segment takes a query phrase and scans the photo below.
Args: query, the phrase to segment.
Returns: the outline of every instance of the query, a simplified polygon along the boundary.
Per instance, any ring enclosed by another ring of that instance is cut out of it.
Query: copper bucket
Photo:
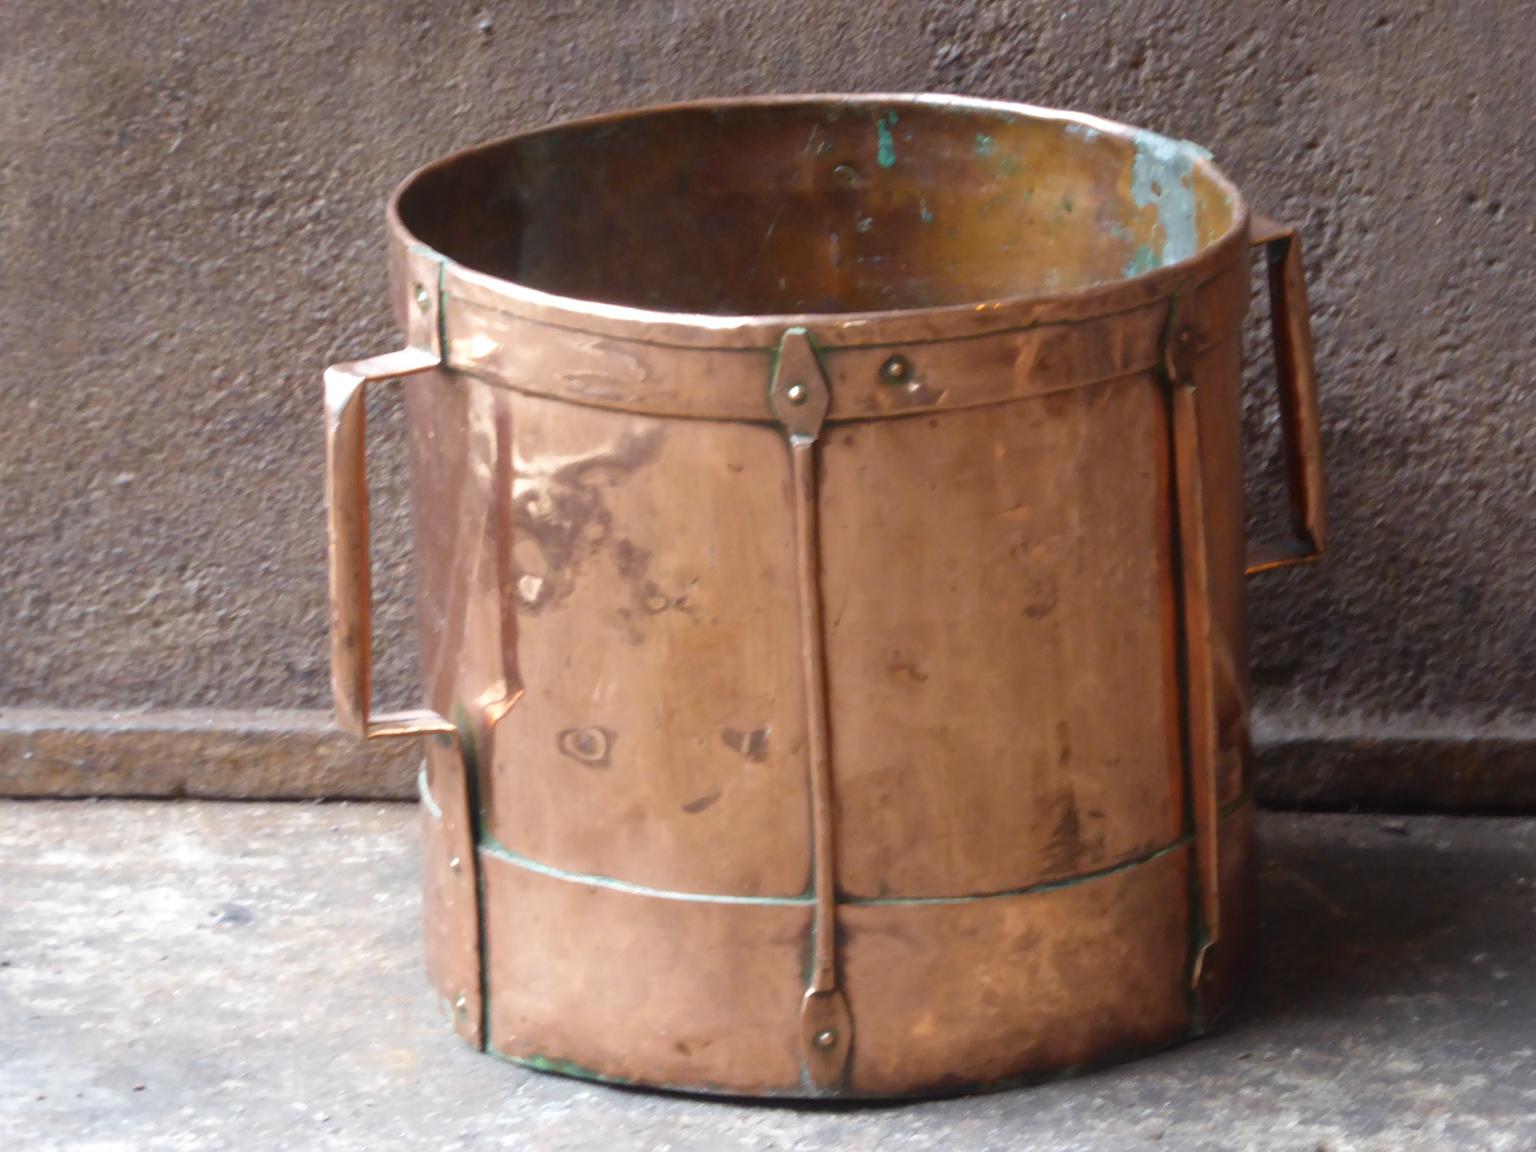
[[[1230,1002],[1245,963],[1254,915],[1243,575],[1316,557],[1324,536],[1318,420],[1299,243],[1294,232],[1251,217],[1238,193],[1198,147],[1081,115],[944,96],[747,99],[658,108],[559,125],[458,154],[412,175],[388,207],[394,304],[408,347],[326,372],[334,680],[340,722],[362,736],[428,735],[422,781],[429,974],[465,1040],[514,1062],[595,1079],[728,1094],[873,1097],[958,1090],[1097,1065],[1198,1034]],[[363,386],[406,379],[425,707],[389,716],[371,714]],[[1267,253],[1292,520],[1285,544],[1245,555],[1240,431],[1241,335],[1255,245]]]

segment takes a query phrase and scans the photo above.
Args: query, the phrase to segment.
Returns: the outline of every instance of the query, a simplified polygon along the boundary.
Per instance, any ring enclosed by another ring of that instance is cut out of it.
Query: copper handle
[[[450,721],[426,708],[371,717],[371,570],[365,452],[365,391],[367,384],[397,379],[436,369],[440,361],[434,353],[413,347],[368,359],[335,365],[325,371],[326,442],[327,454],[326,493],[328,514],[332,684],[337,722],[344,731],[363,738],[449,733],[456,731]]]
[[[1325,483],[1312,342],[1300,237],[1296,230],[1259,215],[1252,218],[1251,245],[1266,249],[1281,427],[1285,458],[1291,539],[1250,546],[1246,570],[1248,575],[1316,560],[1323,554],[1326,538]]]

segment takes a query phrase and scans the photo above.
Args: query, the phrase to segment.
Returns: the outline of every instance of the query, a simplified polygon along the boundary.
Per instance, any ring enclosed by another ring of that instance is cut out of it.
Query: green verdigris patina
[[[877,161],[880,167],[887,169],[893,167],[896,161],[895,145],[892,127],[898,120],[897,113],[890,112],[877,119],[876,124],[878,138]]]
[[[1146,244],[1137,249],[1126,269],[1127,275],[1134,275],[1193,257],[1198,250],[1195,197],[1191,177],[1196,146],[1148,132],[1137,132],[1133,139],[1135,154],[1132,170],[1131,197],[1137,207],[1155,206],[1162,235],[1161,251],[1154,253]]]

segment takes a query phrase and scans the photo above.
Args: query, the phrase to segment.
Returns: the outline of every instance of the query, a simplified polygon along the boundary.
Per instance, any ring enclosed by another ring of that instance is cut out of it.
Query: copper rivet
[[[425,286],[419,283],[414,286],[414,299],[419,309],[424,312],[428,310],[430,303],[430,296]]]
[[[833,175],[837,182],[845,186],[851,186],[857,180],[858,174],[855,168],[846,164],[839,164],[833,170]]]
[[[790,403],[797,406],[802,405],[807,401],[807,389],[801,384],[797,383],[789,386],[786,392],[786,396]]]
[[[456,856],[450,859],[449,864],[450,870],[454,872],[459,872],[462,866],[460,858]]]
[[[898,354],[890,357],[881,365],[880,372],[881,378],[888,383],[897,384],[906,382],[911,374],[911,364],[904,356]]]
[[[837,1041],[837,1033],[835,1029],[825,1029],[815,1034],[813,1041],[814,1046],[820,1049],[827,1049],[832,1047]]]

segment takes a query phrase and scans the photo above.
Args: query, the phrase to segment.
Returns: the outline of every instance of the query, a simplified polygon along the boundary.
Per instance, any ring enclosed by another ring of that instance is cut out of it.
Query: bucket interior
[[[1147,133],[1095,128],[1075,121],[958,103],[822,99],[801,102],[683,106],[555,127],[461,154],[421,172],[400,194],[400,220],[416,238],[465,267],[561,296],[669,312],[748,315],[865,312],[975,304],[1007,298],[1056,295],[1133,277],[1192,257],[1231,230],[1239,213],[1235,195],[1196,146]]]

